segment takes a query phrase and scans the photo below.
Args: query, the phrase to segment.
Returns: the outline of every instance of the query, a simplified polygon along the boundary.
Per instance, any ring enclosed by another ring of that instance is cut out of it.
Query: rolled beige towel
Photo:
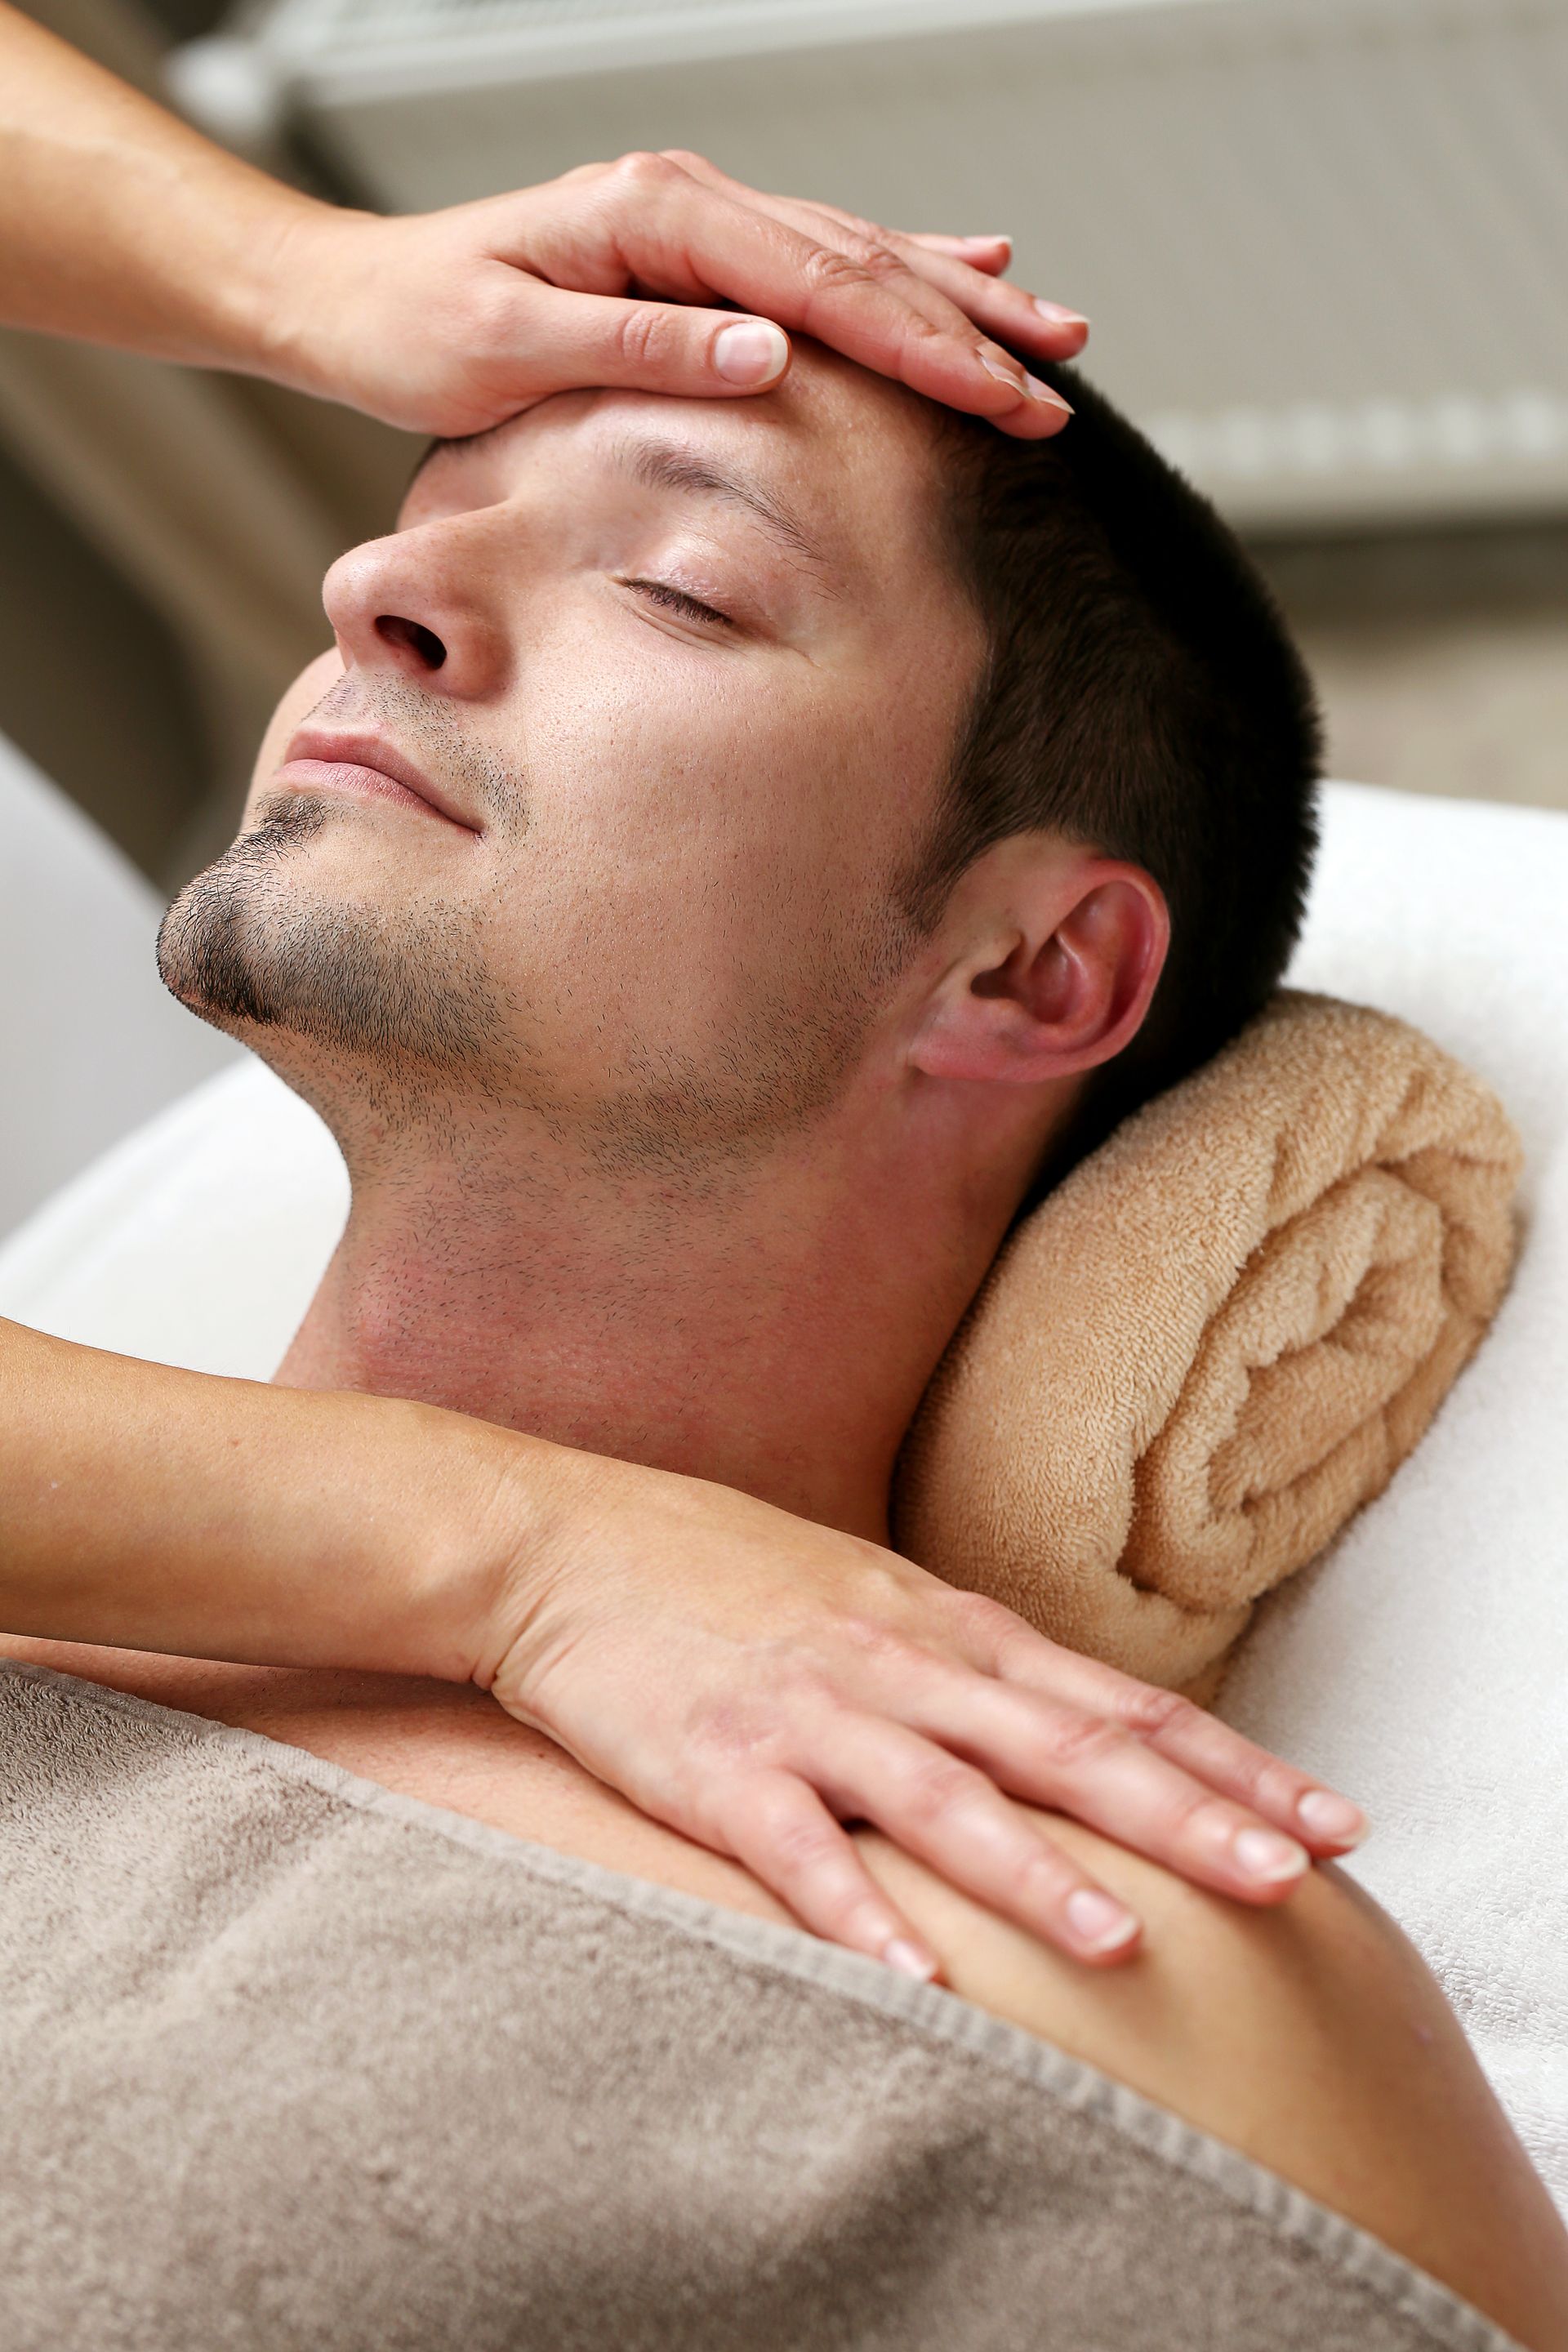
[[[1282,991],[1226,1050],[1121,1126],[1016,1229],[942,1360],[904,1447],[894,1488],[894,1540],[902,1552],[954,1584],[992,1594],[1059,1642],[1208,1703],[1259,1595],[1312,1559],[1362,1504],[1379,1493],[1420,1437],[1496,1308],[1510,1269],[1520,1142],[1500,1102],[1481,1082],[1420,1033],[1386,1014],[1325,998]]]

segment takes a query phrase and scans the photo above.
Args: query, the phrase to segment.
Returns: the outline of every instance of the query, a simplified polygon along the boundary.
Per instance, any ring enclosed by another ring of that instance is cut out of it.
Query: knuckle
[[[834,1696],[836,1687],[831,1654],[826,1654],[816,1628],[808,1627],[799,1635],[758,1643],[756,1654],[760,1671],[766,1671],[769,1696],[784,1695],[787,1699],[814,1701]]]
[[[902,1779],[900,1790],[900,1811],[913,1826],[928,1828],[959,1807],[971,1796],[980,1776],[951,1756],[943,1754],[915,1763]]]
[[[1109,1718],[1074,1709],[1054,1709],[1041,1727],[1040,1740],[1047,1760],[1062,1769],[1069,1770],[1100,1761],[1124,1746],[1129,1737],[1123,1727]]]
[[[850,1612],[875,1621],[908,1608],[911,1580],[910,1569],[894,1555],[862,1538],[852,1538],[857,1548],[852,1582],[846,1581],[844,1589],[850,1599]]]
[[[909,274],[907,265],[900,255],[889,246],[873,236],[856,240],[852,256],[866,275],[880,283],[906,278]]]
[[[524,302],[535,290],[519,272],[510,271],[468,284],[463,289],[460,318],[444,314],[439,322],[440,331],[480,359],[490,359],[517,350],[520,317]]]
[[[1023,1858],[1018,1869],[1019,1892],[1033,1903],[1042,1899],[1054,1906],[1064,1905],[1068,1895],[1078,1887],[1089,1884],[1063,1853],[1045,1841],[1038,1841]]]
[[[610,178],[630,194],[647,194],[665,188],[682,176],[680,169],[664,154],[651,151],[636,150],[621,154],[610,168]]]
[[[716,1696],[692,1711],[686,1727],[689,1750],[706,1770],[746,1765],[765,1768],[778,1759],[782,1745],[776,1700],[762,1706],[753,1697],[727,1695]]]
[[[725,1762],[795,1771],[804,1756],[819,1751],[826,1737],[842,1723],[848,1703],[838,1660],[822,1657],[815,1644],[786,1639],[753,1646],[744,1662],[745,1675],[730,1688],[716,1687],[689,1708],[685,1719],[688,1747],[709,1767]]]
[[[669,307],[639,303],[629,306],[618,317],[612,333],[616,358],[628,371],[651,371],[676,357],[680,332],[676,313]]]
[[[675,167],[678,172],[688,173],[710,171],[714,168],[707,158],[693,151],[679,148],[658,151],[658,159]]]
[[[864,1661],[881,1667],[911,1670],[922,1663],[926,1655],[916,1642],[882,1618],[855,1612],[839,1621],[838,1630]]]
[[[956,1630],[978,1646],[992,1647],[1022,1635],[1037,1638],[1011,1609],[987,1595],[976,1592],[955,1593],[952,1611]]]
[[[868,1953],[878,1950],[887,1940],[889,1935],[902,1931],[904,1924],[889,1913],[887,1904],[874,1893],[858,1895],[853,1892],[840,1895],[831,1906],[830,1922],[838,1941]]]
[[[765,1807],[759,1824],[769,1853],[776,1866],[793,1878],[810,1871],[828,1858],[842,1832],[786,1800],[779,1800]]]
[[[1156,1737],[1184,1727],[1200,1713],[1194,1704],[1176,1691],[1141,1685],[1129,1695],[1119,1708],[1120,1719],[1130,1732],[1144,1738]]]
[[[802,267],[808,293],[816,297],[837,297],[847,292],[860,292],[873,282],[870,275],[851,254],[838,247],[816,244],[805,254]]]
[[[1172,1792],[1168,1800],[1167,1828],[1172,1838],[1189,1846],[1202,1845],[1206,1852],[1225,1843],[1241,1819],[1235,1806],[1208,1790],[1194,1784]]]
[[[1292,1810],[1299,1797],[1314,1785],[1309,1775],[1279,1759],[1243,1753],[1226,1773],[1226,1787],[1239,1801],[1263,1812]]]

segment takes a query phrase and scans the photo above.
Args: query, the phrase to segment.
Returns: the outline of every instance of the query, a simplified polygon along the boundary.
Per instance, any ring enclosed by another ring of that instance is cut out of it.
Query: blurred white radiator
[[[1092,315],[1092,371],[1237,520],[1258,526],[1568,508],[1568,0],[257,0],[236,23],[256,71],[380,204],[415,210],[537,179],[632,147],[691,146],[756,184],[809,192],[904,226],[1013,231],[1018,278]]]

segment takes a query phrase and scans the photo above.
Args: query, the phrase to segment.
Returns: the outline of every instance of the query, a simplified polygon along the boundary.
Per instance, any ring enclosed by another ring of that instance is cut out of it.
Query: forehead
[[[703,489],[771,528],[775,537],[825,572],[868,587],[892,567],[904,572],[912,560],[935,570],[939,558],[936,429],[930,404],[899,385],[799,338],[789,376],[772,394],[714,401],[614,390],[557,394],[489,432],[436,446],[459,459],[483,457],[486,476],[500,491],[557,480],[562,465],[622,479],[630,487]],[[407,521],[454,469],[444,463],[421,470],[404,502]]]

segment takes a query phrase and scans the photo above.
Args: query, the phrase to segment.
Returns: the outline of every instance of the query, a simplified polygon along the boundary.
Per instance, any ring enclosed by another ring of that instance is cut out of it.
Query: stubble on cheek
[[[504,1147],[503,1127],[526,1119],[540,1143],[612,1180],[642,1174],[701,1185],[750,1166],[833,1107],[914,943],[889,885],[835,911],[802,879],[798,905],[771,908],[764,950],[749,909],[731,906],[719,927],[744,940],[707,1033],[697,1038],[677,1007],[672,1035],[638,1006],[635,989],[606,1022],[603,991],[623,927],[616,861],[553,858],[542,841],[496,839],[488,886],[458,903],[431,896],[393,906],[312,888],[311,847],[330,828],[359,825],[363,812],[285,790],[261,797],[250,829],[178,896],[159,933],[159,970],[172,992],[204,1019],[246,1036],[327,1118],[344,1147],[368,1114],[401,1135],[437,1121],[448,1144],[462,1131]],[[562,1023],[563,998],[592,996],[594,1018]],[[692,877],[687,904],[723,890],[717,875]],[[513,788],[506,816],[528,833],[525,795]]]

